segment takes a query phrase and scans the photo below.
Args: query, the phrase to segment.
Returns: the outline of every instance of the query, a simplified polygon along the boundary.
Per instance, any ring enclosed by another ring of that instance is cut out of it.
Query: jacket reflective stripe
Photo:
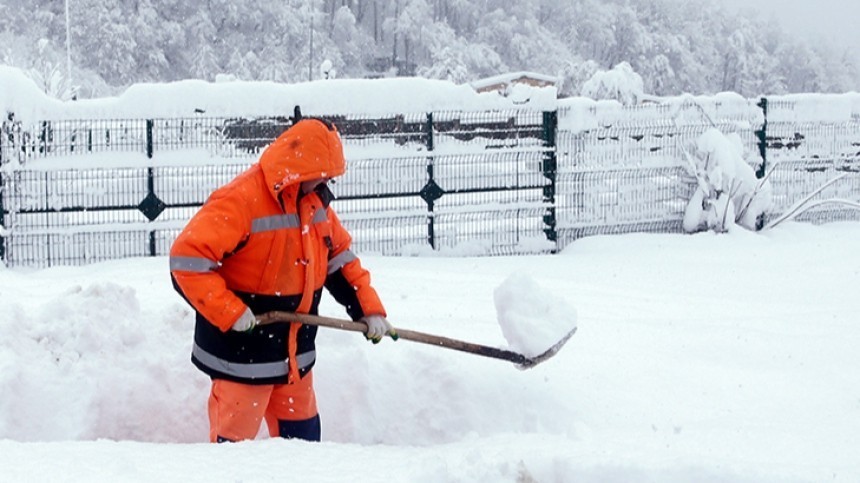
[[[251,233],[256,233],[273,230],[289,228],[299,228],[300,222],[298,215],[294,214],[283,214],[254,219],[252,223]]]
[[[241,363],[228,361],[217,357],[206,351],[195,343],[192,350],[192,355],[201,363],[209,368],[221,373],[240,378],[248,379],[282,377],[289,373],[289,365],[287,360],[274,362],[262,363]],[[315,360],[315,350],[297,354],[296,359],[300,369],[304,369],[310,366]]]
[[[316,211],[313,218],[312,223],[321,223],[327,221],[327,214],[325,209],[324,208],[320,208],[316,210]]]
[[[259,218],[252,220],[251,234],[280,229],[299,228],[300,224],[300,217],[296,214],[281,214]],[[321,208],[314,213],[312,223],[321,223],[327,221],[327,215],[325,209]]]
[[[212,260],[200,257],[192,257],[174,256],[169,259],[170,268],[171,272],[175,270],[193,272],[209,272],[218,268],[218,263]]]
[[[350,250],[345,250],[345,251],[332,258],[327,265],[327,273],[331,274],[342,268],[343,266],[352,261],[357,259],[357,256]]]
[[[300,371],[308,367],[315,362],[315,350],[306,352],[295,355]]]

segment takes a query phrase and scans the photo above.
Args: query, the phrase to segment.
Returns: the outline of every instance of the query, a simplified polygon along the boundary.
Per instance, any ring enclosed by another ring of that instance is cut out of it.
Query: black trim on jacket
[[[230,330],[223,332],[197,312],[195,324],[194,343],[208,353],[220,359],[243,364],[277,362],[288,360],[289,323],[277,323],[259,326],[248,332],[242,332]],[[286,296],[258,295],[245,293],[235,293],[256,314],[261,314],[271,311],[283,311],[294,312],[298,306],[301,299],[300,295]],[[224,379],[247,384],[261,385],[270,384],[287,384],[289,375],[252,379],[226,374],[204,364],[192,354],[192,363],[202,371],[214,379]],[[297,334],[297,355],[315,350],[315,340],[318,326],[302,325]],[[309,313],[317,315],[322,289],[314,292],[312,305]],[[313,368],[314,362],[306,367],[300,369],[299,373],[302,378]]]
[[[328,275],[325,283],[325,287],[335,299],[339,303],[345,307],[348,314],[355,321],[359,320],[365,315],[363,309],[360,304],[357,293],[354,287],[346,278],[340,269]]]

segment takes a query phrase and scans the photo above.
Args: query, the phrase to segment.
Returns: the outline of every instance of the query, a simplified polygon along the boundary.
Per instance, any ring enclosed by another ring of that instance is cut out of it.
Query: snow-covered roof
[[[478,90],[500,84],[507,84],[524,79],[530,79],[549,84],[557,85],[561,78],[553,76],[527,71],[518,71],[516,72],[511,72],[485,78],[475,81],[469,84],[476,90]]]

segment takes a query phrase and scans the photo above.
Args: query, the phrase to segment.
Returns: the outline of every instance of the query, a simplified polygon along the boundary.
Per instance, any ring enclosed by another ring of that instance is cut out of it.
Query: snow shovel
[[[554,356],[576,331],[575,327],[543,353],[533,357],[528,357],[522,354],[508,350],[486,346],[449,338],[405,329],[395,329],[399,339],[403,339],[435,346],[513,362],[520,369],[529,369]],[[271,311],[258,317],[260,325],[282,322],[298,322],[308,325],[328,327],[342,330],[366,333],[367,327],[364,323],[347,320],[314,315],[277,311]]]

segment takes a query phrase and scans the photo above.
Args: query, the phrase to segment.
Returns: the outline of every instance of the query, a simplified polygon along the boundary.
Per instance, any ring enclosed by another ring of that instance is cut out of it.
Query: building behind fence
[[[685,209],[696,186],[682,152],[710,127],[739,135],[759,178],[769,171],[775,200],[768,218],[778,217],[796,201],[842,172],[852,174],[827,189],[820,196],[858,200],[860,193],[860,125],[856,118],[834,122],[803,120],[792,101],[731,99],[713,99],[707,107],[698,102],[646,105],[601,111],[595,104],[586,111],[569,106],[550,111],[437,112],[383,116],[329,116],[341,130],[348,162],[348,172],[334,184],[335,207],[353,237],[356,251],[405,255],[430,252],[491,255],[556,252],[584,235],[635,232],[680,232]],[[210,193],[253,163],[263,148],[291,124],[288,118],[199,118],[45,121],[27,125],[8,119],[0,127],[0,257],[8,266],[44,266],[85,263],[126,257],[166,255],[174,238]],[[800,219],[815,222],[859,219],[856,211],[829,205],[806,213]]]

